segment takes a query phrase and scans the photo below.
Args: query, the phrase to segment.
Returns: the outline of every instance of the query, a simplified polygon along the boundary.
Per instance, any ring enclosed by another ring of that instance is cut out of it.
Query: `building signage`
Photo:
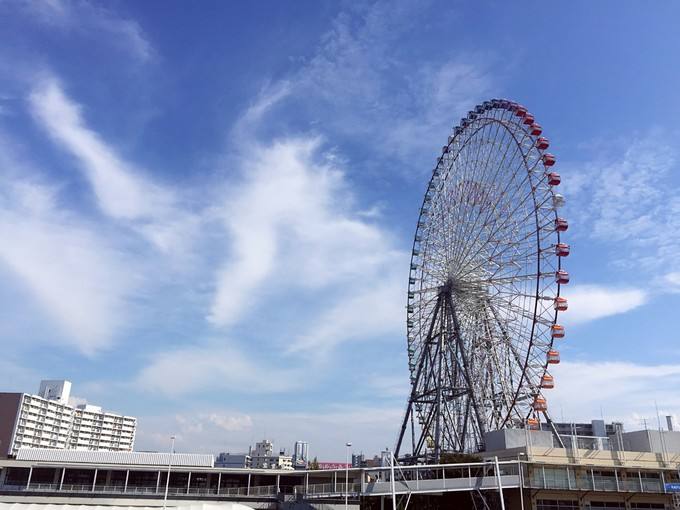
[[[680,493],[680,483],[666,483],[665,486],[665,491],[668,492],[676,492]]]
[[[344,469],[348,467],[351,467],[351,465],[346,463],[332,462],[318,462],[319,470],[323,470]]]

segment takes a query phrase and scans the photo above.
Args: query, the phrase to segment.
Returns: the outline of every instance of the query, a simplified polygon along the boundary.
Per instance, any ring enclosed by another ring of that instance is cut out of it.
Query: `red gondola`
[[[562,297],[556,297],[554,301],[554,306],[555,310],[562,312],[567,310],[568,308],[568,302],[566,298]]]
[[[529,113],[527,113],[524,118],[522,122],[526,125],[531,125],[533,124],[535,119],[533,115]]]
[[[555,350],[549,350],[547,353],[547,363],[550,364],[559,364],[560,362],[560,355],[559,351]]]
[[[565,330],[564,326],[557,324],[555,324],[551,326],[551,335],[553,339],[558,338],[564,338],[565,334]]]
[[[559,232],[563,232],[568,230],[568,221],[565,219],[561,218],[557,218],[555,221],[555,230]]]
[[[545,399],[543,397],[537,396],[534,400],[533,405],[533,409],[536,411],[543,412],[547,411],[547,403]]]
[[[542,156],[542,158],[543,164],[547,167],[553,166],[555,164],[556,160],[555,156],[551,154],[547,153]]]
[[[569,281],[569,275],[567,271],[565,270],[558,270],[555,274],[556,283],[561,284],[567,284]]]
[[[561,182],[561,177],[559,173],[553,172],[551,172],[547,174],[548,182],[549,185],[554,186],[559,185]]]
[[[537,136],[541,135],[542,131],[542,127],[539,124],[535,123],[531,125],[530,131],[531,135]]]
[[[539,137],[536,141],[536,147],[541,150],[546,150],[549,146],[549,142],[547,138],[543,137]]]
[[[565,257],[569,255],[570,251],[570,247],[568,244],[564,243],[557,243],[555,251],[557,256],[560,257]]]
[[[550,389],[554,388],[554,377],[548,374],[544,374],[541,379],[540,387],[543,389]]]

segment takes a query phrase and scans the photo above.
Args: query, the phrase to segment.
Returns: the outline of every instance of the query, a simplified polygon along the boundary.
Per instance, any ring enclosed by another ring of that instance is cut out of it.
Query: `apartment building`
[[[272,469],[293,470],[293,456],[285,455],[285,451],[281,450],[278,455],[273,455],[273,443],[265,438],[263,441],[257,442],[254,451],[251,446],[249,451],[249,455],[251,459],[251,467],[258,469]]]
[[[111,451],[133,451],[136,428],[136,418],[102,411],[102,407],[86,404],[73,406],[68,403],[71,389],[71,382],[63,380],[42,381],[37,395],[22,393],[0,393],[0,456],[15,456],[20,448],[38,448]]]

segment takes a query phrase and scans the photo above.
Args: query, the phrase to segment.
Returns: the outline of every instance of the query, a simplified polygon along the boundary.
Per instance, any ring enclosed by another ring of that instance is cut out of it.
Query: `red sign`
[[[323,470],[344,469],[348,467],[351,467],[351,464],[335,462],[318,462],[319,470]]]

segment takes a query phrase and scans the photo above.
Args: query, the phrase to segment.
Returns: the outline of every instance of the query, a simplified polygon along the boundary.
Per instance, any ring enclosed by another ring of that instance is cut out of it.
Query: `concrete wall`
[[[544,447],[548,448],[553,446],[553,432],[536,430],[528,431],[521,429],[503,429],[489,432],[485,436],[485,441],[486,451],[495,451],[523,447],[527,446],[527,436],[531,446]]]
[[[680,431],[661,431],[661,433],[657,430],[642,430],[638,431],[628,432],[622,434],[624,450],[629,451],[649,452],[658,453],[680,453]]]

